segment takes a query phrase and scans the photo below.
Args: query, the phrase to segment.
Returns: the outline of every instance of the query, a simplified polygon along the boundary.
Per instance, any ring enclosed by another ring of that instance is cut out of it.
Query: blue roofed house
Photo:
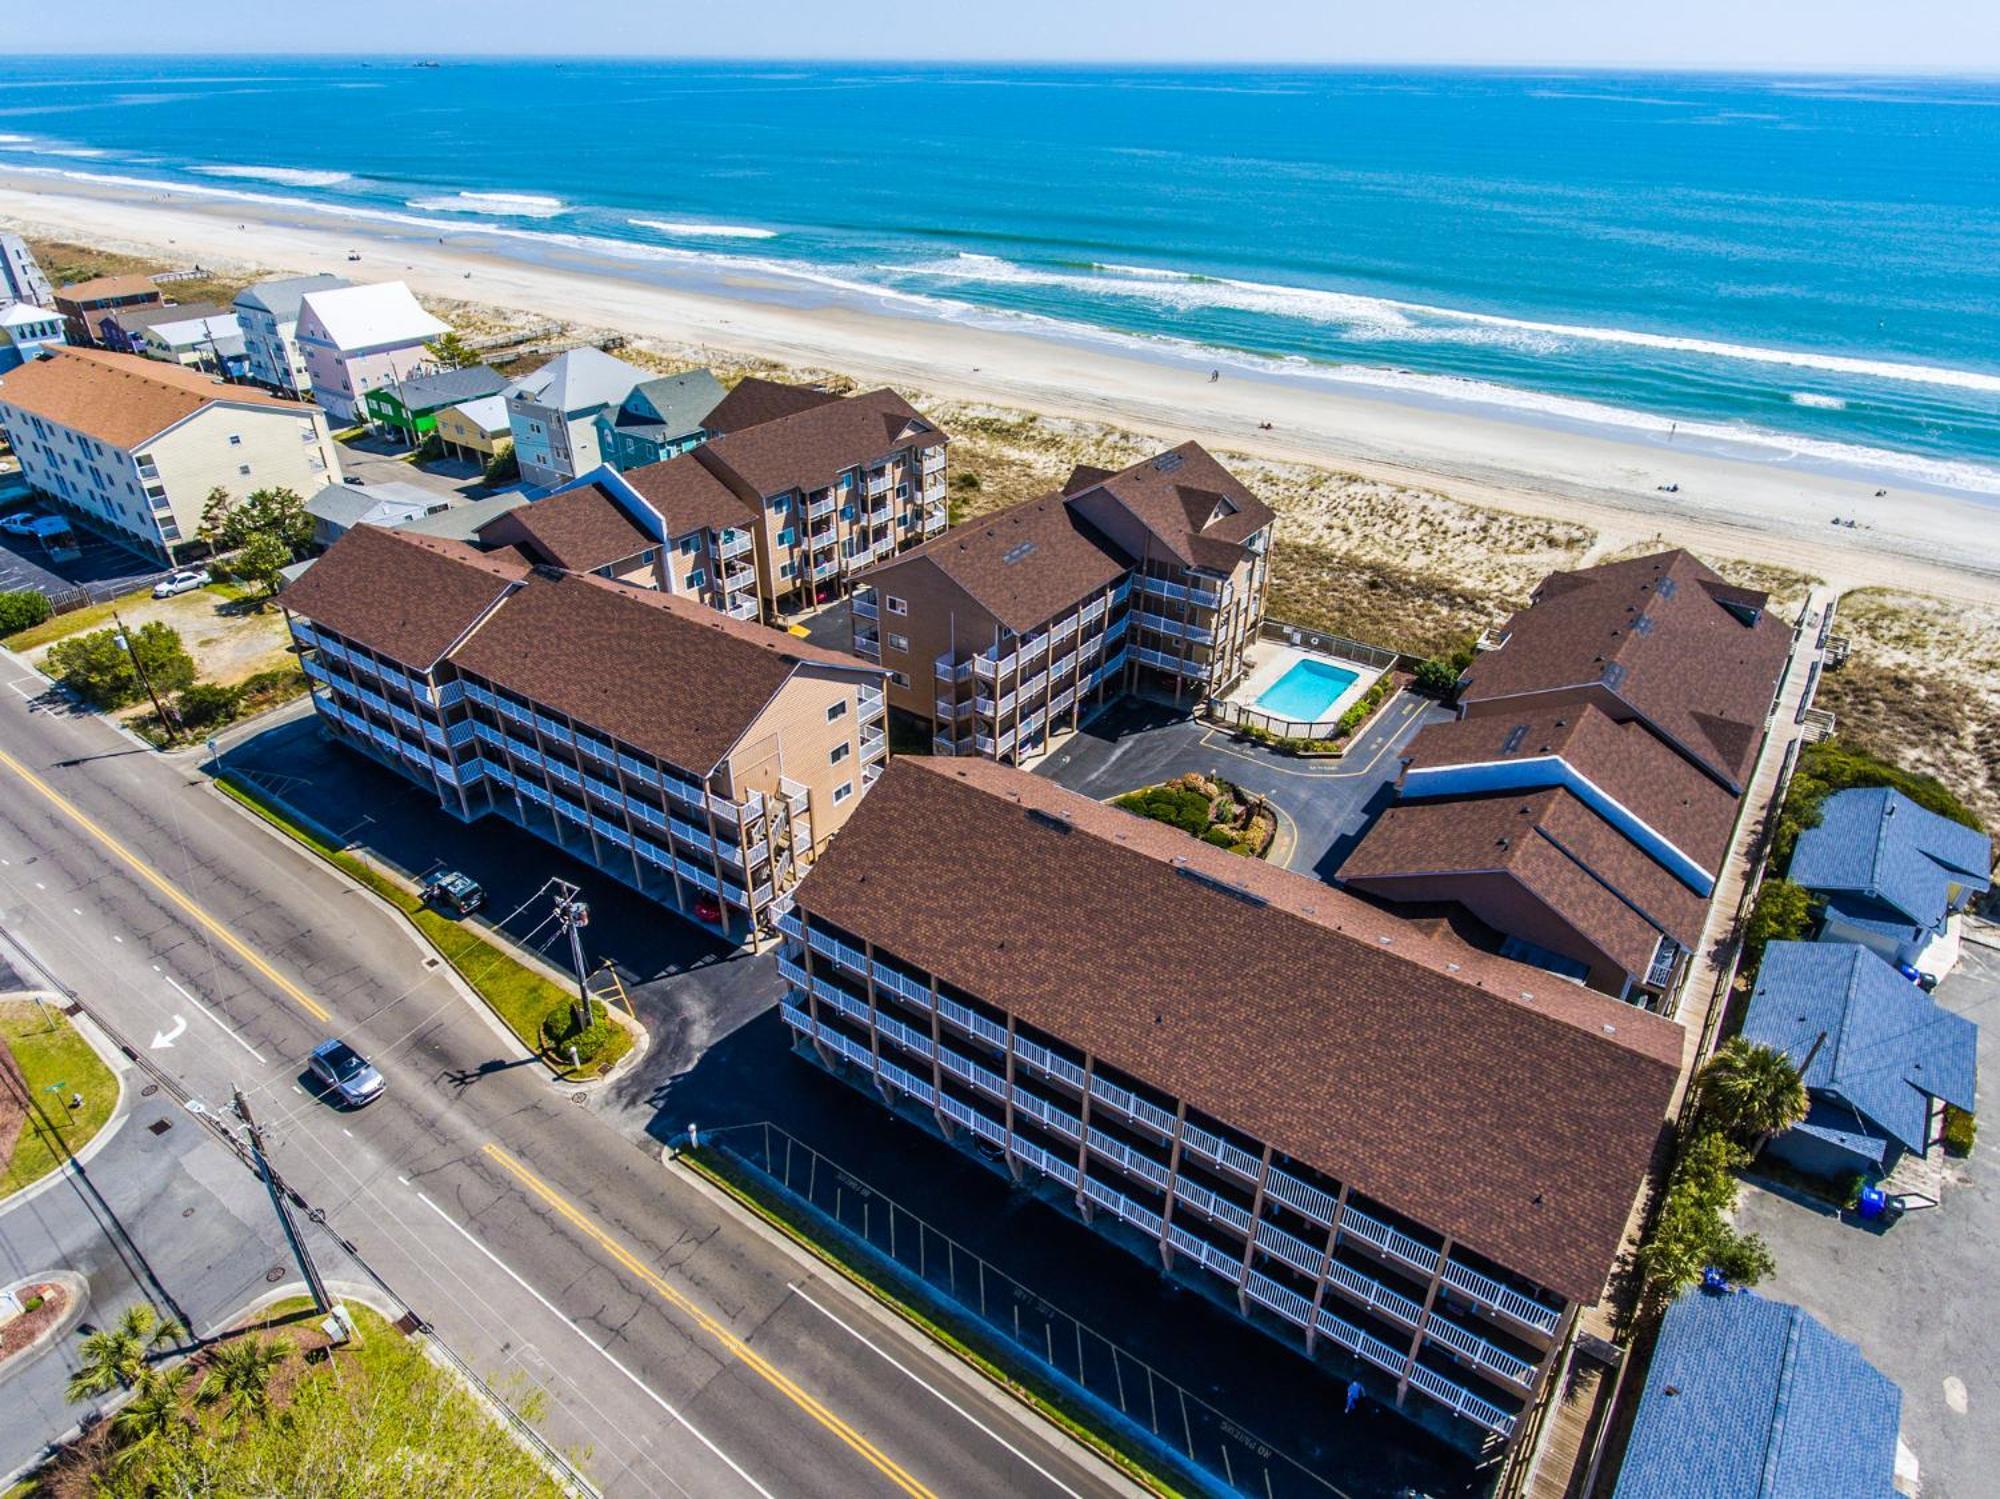
[[[727,389],[704,367],[644,381],[634,387],[619,406],[606,408],[595,418],[601,458],[621,472],[663,461],[695,447],[713,435],[705,425],[707,416],[723,402]]]
[[[1891,1499],[1900,1442],[1901,1391],[1853,1346],[1799,1307],[1750,1294],[1695,1290],[1685,1295],[1666,1312],[1618,1479],[1614,1499]]]
[[[1841,791],[1824,799],[1819,824],[1799,835],[1788,878],[1823,898],[1825,905],[1820,941],[1861,943],[1890,961],[1941,973],[1949,961],[1936,966],[1921,962],[1927,950],[1947,934],[1948,918],[1990,888],[1993,851],[1990,837],[1925,809],[1900,792],[1882,787]]]
[[[1741,1032],[1746,1039],[1782,1051],[1801,1069],[1811,1102],[1806,1120],[1770,1141],[1766,1151],[1805,1171],[1822,1176],[1888,1172],[1905,1151],[1923,1155],[1937,1137],[1936,1116],[1942,1103],[1974,1112],[1978,1030],[1974,1022],[1945,1010],[1871,950],[1853,943],[1772,942],[1765,950]]]

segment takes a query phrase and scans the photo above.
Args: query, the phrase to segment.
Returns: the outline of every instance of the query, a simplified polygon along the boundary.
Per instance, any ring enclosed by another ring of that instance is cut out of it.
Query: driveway
[[[1856,1342],[1868,1359],[1903,1388],[1902,1434],[1920,1462],[1924,1499],[1969,1499],[1993,1494],[2000,1467],[2000,1320],[1992,1312],[2000,1243],[2000,1133],[1989,1123],[1971,1157],[1953,1165],[1941,1208],[1909,1213],[1887,1230],[1876,1231],[1827,1209],[1750,1183],[1743,1192],[1738,1226],[1764,1235],[1776,1257],[1778,1271],[1759,1291],[1805,1307],[1839,1334]],[[1991,1088],[2000,1058],[2000,949],[1968,940],[1959,966],[1935,992],[1940,1005],[1980,1023],[1979,1063],[1983,1083]]]
[[[409,449],[388,440],[370,436],[337,444],[339,464],[343,475],[362,479],[365,485],[399,482],[434,491],[444,497],[466,497],[485,493],[481,474],[462,463],[440,465],[440,472],[404,460]]]
[[[1328,880],[1392,797],[1401,766],[1397,752],[1426,723],[1448,720],[1453,714],[1431,700],[1406,692],[1396,697],[1346,754],[1337,760],[1303,760],[1241,741],[1165,705],[1134,699],[1114,706],[1032,768],[1038,773],[1099,801],[1188,773],[1215,773],[1271,800],[1283,815],[1273,857],[1292,870]]]

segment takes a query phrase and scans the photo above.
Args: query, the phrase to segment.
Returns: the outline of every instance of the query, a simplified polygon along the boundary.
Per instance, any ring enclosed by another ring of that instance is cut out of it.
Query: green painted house
[[[648,380],[636,385],[620,406],[603,410],[596,418],[601,458],[622,472],[667,460],[696,446],[712,435],[705,425],[707,416],[723,401],[727,391],[708,369],[698,369]]]
[[[366,392],[365,403],[368,425],[379,434],[396,436],[412,447],[420,443],[436,429],[438,413],[454,405],[499,393],[507,384],[506,378],[484,365],[436,372],[393,381]]]

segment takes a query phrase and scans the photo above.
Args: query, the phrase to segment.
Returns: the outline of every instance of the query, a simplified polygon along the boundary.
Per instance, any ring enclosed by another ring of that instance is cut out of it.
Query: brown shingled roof
[[[125,297],[148,293],[158,296],[162,295],[159,286],[143,274],[103,276],[57,288],[54,293],[57,300],[79,304],[108,298]]]
[[[880,587],[901,568],[930,565],[936,567],[1007,628],[1025,635],[1123,576],[1130,566],[1116,548],[1073,512],[1060,495],[1049,495],[979,517],[892,560],[859,574],[856,581]]]
[[[504,554],[487,554],[460,543],[368,525],[356,525],[283,592],[282,603],[287,612],[315,622],[371,650],[419,671],[427,670],[530,570],[521,562]]]
[[[480,538],[523,541],[536,560],[577,572],[589,572],[624,560],[658,545],[611,497],[595,484],[567,490],[513,509],[487,522],[479,531]]]
[[[1226,853],[994,762],[895,759],[798,890],[798,906],[867,939],[1560,1292],[1588,1303],[1598,1296],[1653,1149],[1679,1065],[1681,1035],[1674,1025],[1536,971],[1427,933],[1318,882]]]
[[[881,675],[869,662],[812,645],[764,626],[737,621],[693,600],[595,578],[539,571],[452,654],[453,664],[698,775],[706,775],[724,758],[783,683],[801,664],[812,663]]]
[[[1506,877],[1516,882],[1582,937],[1634,975],[1645,976],[1662,931],[1684,947],[1697,946],[1708,903],[1567,790],[1552,790],[1396,804],[1386,811],[1340,867],[1341,882],[1400,899],[1407,882],[1459,881],[1467,877]]]
[[[1516,716],[1499,711],[1427,726],[1405,747],[1404,758],[1411,771],[1461,765],[1557,758],[1622,804],[1713,876],[1718,874],[1730,846],[1739,800],[1635,721],[1617,722],[1590,703],[1555,707],[1535,707]]]
[[[739,431],[774,419],[840,400],[840,396],[811,386],[787,384],[751,376],[742,378],[704,418],[703,425],[711,433],[724,434]]]
[[[226,384],[217,378],[167,362],[91,348],[61,347],[0,377],[0,400],[123,449],[134,447],[213,403],[286,411],[304,419],[312,409],[282,401],[250,387]]]
[[[1791,643],[1789,627],[1762,608],[1764,595],[1730,586],[1690,554],[1678,550],[1551,575],[1537,591],[1532,604],[1509,619],[1504,646],[1477,656],[1459,696],[1468,713],[1506,712],[1499,699],[1602,686],[1684,754],[1739,791],[1748,775]]]
[[[1078,468],[1065,491],[1075,500],[1097,490],[1110,495],[1184,564],[1228,573],[1241,561],[1243,543],[1274,520],[1276,515],[1197,442],[1190,441],[1092,482],[1086,476],[1100,471]]]
[[[772,496],[796,489],[808,491],[829,486],[842,472],[884,457],[900,446],[927,447],[946,441],[945,436],[896,393],[885,388],[848,396],[728,433],[694,450],[706,465],[725,467],[760,496]]]
[[[723,529],[749,527],[757,518],[756,510],[708,470],[691,452],[623,473],[624,480],[661,513],[669,538],[676,538],[704,528]]]

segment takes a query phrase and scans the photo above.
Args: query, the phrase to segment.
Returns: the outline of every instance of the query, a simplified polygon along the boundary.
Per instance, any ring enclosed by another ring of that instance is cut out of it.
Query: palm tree
[[[120,1446],[119,1463],[129,1463],[150,1452],[177,1429],[187,1425],[182,1402],[183,1389],[189,1372],[184,1364],[168,1370],[143,1369],[138,1377],[134,1396],[112,1420],[111,1429]]]
[[[117,1387],[134,1388],[146,1371],[149,1354],[157,1346],[180,1336],[179,1326],[170,1320],[163,1321],[149,1304],[139,1303],[127,1308],[115,1326],[90,1332],[81,1343],[80,1368],[71,1376],[66,1389],[66,1399],[75,1402],[93,1398]]]
[[[213,1356],[197,1397],[205,1404],[225,1402],[227,1424],[238,1425],[246,1415],[262,1418],[268,1409],[270,1376],[294,1353],[293,1343],[283,1336],[264,1340],[250,1333],[218,1350]]]
[[[1808,1112],[1809,1100],[1800,1070],[1783,1051],[1738,1037],[1722,1045],[1704,1068],[1700,1080],[1702,1106],[1721,1128],[1754,1137],[1753,1155],[1774,1135],[1802,1121]]]

